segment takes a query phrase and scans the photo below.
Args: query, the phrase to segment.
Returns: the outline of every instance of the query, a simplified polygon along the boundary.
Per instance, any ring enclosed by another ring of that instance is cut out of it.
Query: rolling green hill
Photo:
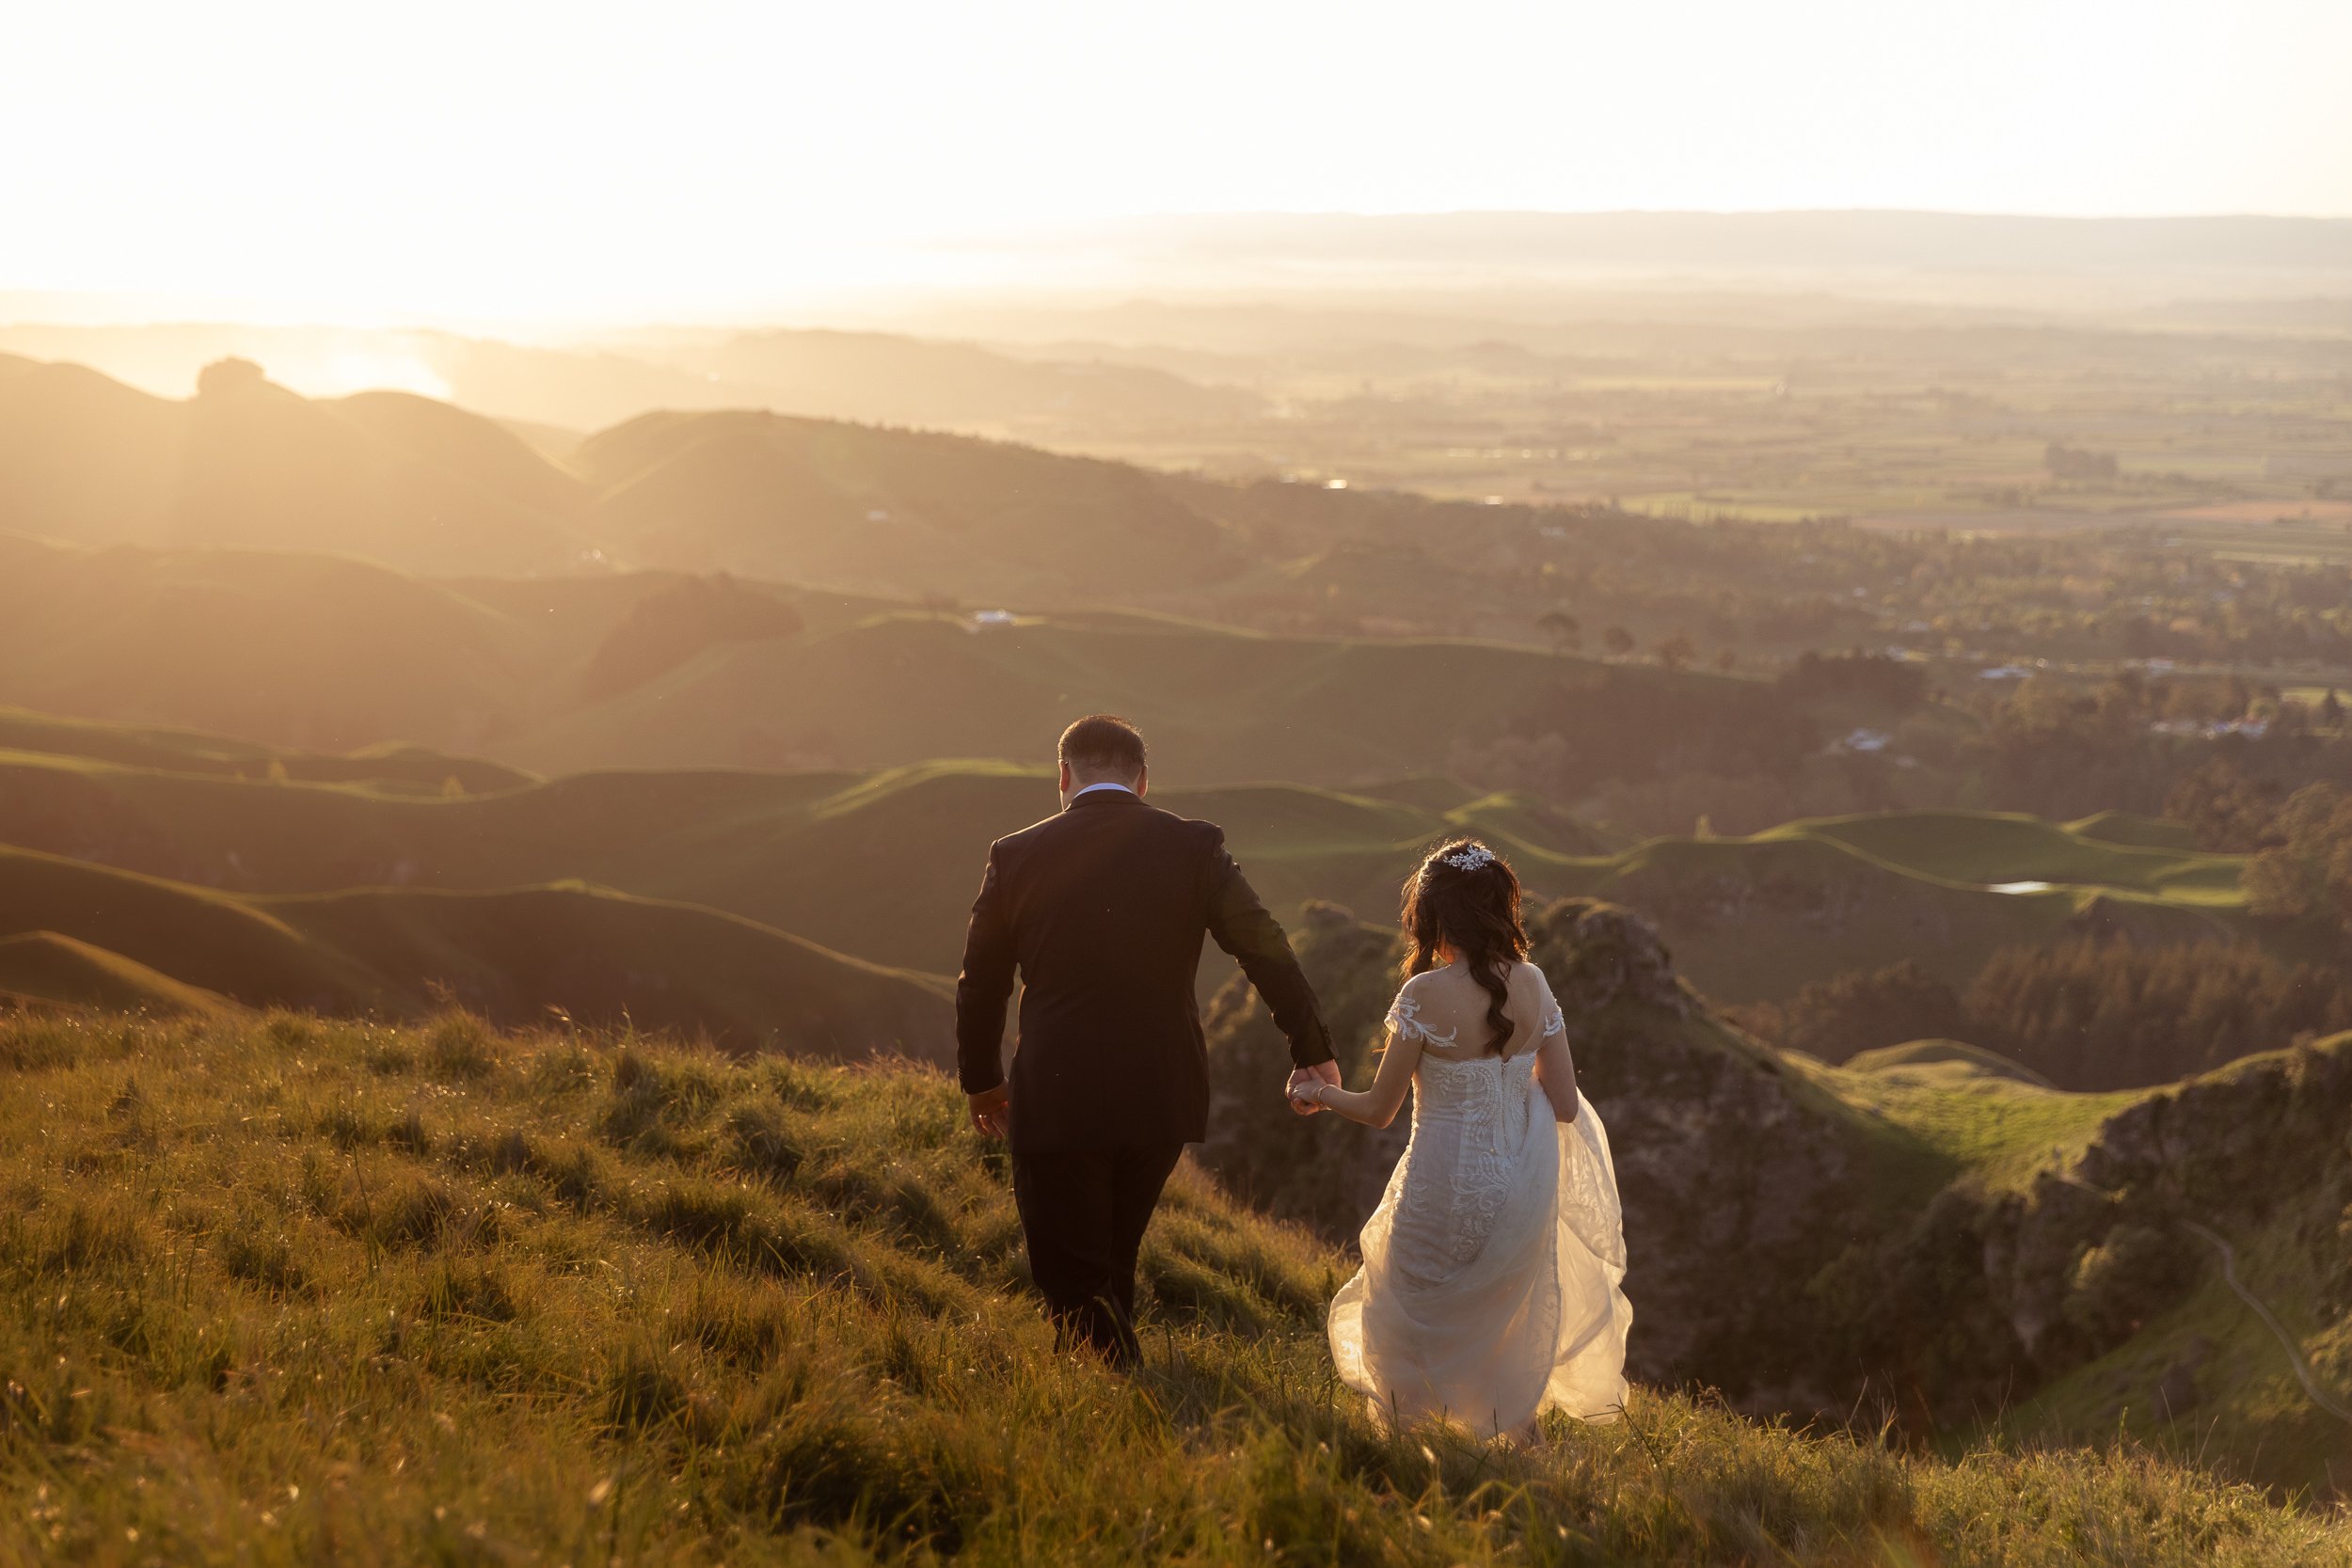
[[[0,999],[19,1007],[62,1006],[152,1015],[209,1014],[233,1006],[218,993],[184,984],[132,959],[47,930],[0,937]]]
[[[1918,1041],[1861,1053],[1839,1068],[1819,1067],[1798,1056],[1789,1058],[1845,1103],[1858,1107],[1912,1135],[1936,1153],[1953,1176],[1964,1173],[1997,1190],[2016,1190],[2054,1164],[2077,1159],[2112,1114],[2144,1097],[2140,1090],[2084,1094],[2059,1090],[1997,1053],[1959,1041]]]
[[[12,1368],[0,1554],[24,1560],[443,1562],[1045,1563],[1752,1564],[2321,1568],[2352,1560],[2345,1524],[2128,1449],[1986,1448],[1948,1460],[1740,1418],[1716,1402],[1639,1388],[1618,1425],[1554,1428],[1544,1446],[1496,1449],[1436,1431],[1386,1433],[1330,1382],[1319,1315],[1346,1259],[1239,1209],[1192,1169],[1181,1171],[1143,1250],[1145,1365],[1125,1378],[1057,1354],[1025,1286],[1004,1161],[961,1131],[960,1101],[937,1073],[718,1061],[565,1033],[496,1037],[460,1017],[411,1032],[278,1016],[197,1025],[0,1018],[0,1175],[23,1201],[0,1235],[0,1360]]]
[[[2033,884],[2111,889],[2162,896],[2173,902],[2228,908],[2241,904],[2245,856],[2199,852],[2188,847],[2120,843],[2079,826],[2061,826],[2021,815],[1951,811],[1922,811],[1820,820],[1792,826],[1779,832],[1833,840],[1878,861],[1941,880],[2039,892]]]
[[[618,1022],[701,1035],[737,1050],[771,1046],[807,1054],[858,1057],[898,1052],[938,1061],[951,1054],[950,1004],[936,982],[841,956],[793,936],[711,911],[571,886],[463,893],[374,890],[273,897],[246,897],[13,848],[0,848],[0,942],[16,938],[0,987],[40,1001],[81,1006],[119,1005],[128,987],[179,1006],[191,989],[251,1007],[294,1007],[345,1016],[420,1017],[453,999],[494,1018],[526,1022],[556,1009],[584,1022]]]
[[[1054,809],[1049,780],[1008,764],[935,762],[873,773],[590,772],[459,796],[345,784],[281,784],[56,755],[0,752],[0,841],[190,881],[254,892],[311,893],[371,885],[485,889],[570,879],[729,911],[882,963],[951,973],[985,845]],[[1685,974],[1723,1002],[1780,999],[1811,981],[1910,957],[1950,982],[1964,983],[1999,948],[2119,927],[2148,942],[2268,937],[2245,918],[2238,857],[2106,845],[2028,816],[1927,812],[1799,822],[1747,839],[1657,840],[1611,854],[1581,823],[1517,796],[1481,798],[1426,782],[1398,791],[1420,802],[1282,784],[1153,791],[1167,808],[1219,822],[1263,895],[1280,911],[1315,898],[1384,917],[1422,848],[1450,832],[1479,832],[1505,849],[1534,894],[1599,895],[1640,910],[1661,928]],[[96,727],[54,740],[116,756],[128,748]]]
[[[194,774],[67,757],[0,752],[0,841],[146,873],[246,891],[318,894],[354,886],[490,889],[571,879],[734,912],[879,961],[951,973],[986,845],[1055,809],[1051,778],[999,763],[935,764],[866,775],[724,772],[589,773],[477,795]],[[1446,812],[1295,786],[1153,792],[1168,808],[1221,822],[1263,895],[1279,908],[1328,897],[1386,909],[1424,846],[1450,833],[1474,830],[1528,853],[1592,847],[1590,833],[1572,819],[1513,797],[1467,798]]]
[[[1639,907],[1667,932],[1688,971],[1711,996],[1730,1002],[1774,998],[1842,969],[1870,969],[1910,958],[1947,982],[1963,983],[2000,947],[2049,942],[2070,934],[2121,932],[2154,944],[2270,938],[2247,919],[2240,879],[2245,858],[2102,845],[2039,819],[2014,815],[1932,811],[1800,821],[1747,838],[1655,840],[1601,862],[1561,865],[1555,885]],[[1529,874],[1540,885],[1553,868],[1540,866]]]
[[[469,795],[516,787],[535,781],[530,775],[478,759],[389,744],[340,755],[264,746],[196,730],[151,728],[65,718],[16,708],[0,708],[0,753],[20,752],[109,763],[131,768],[256,780],[278,779],[309,783],[361,783],[389,791],[418,790],[439,794],[452,779]]]

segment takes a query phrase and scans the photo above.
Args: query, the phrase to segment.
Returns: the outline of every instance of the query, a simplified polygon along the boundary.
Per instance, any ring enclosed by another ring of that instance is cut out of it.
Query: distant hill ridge
[[[532,578],[421,578],[346,557],[265,550],[68,546],[0,532],[0,704],[135,723],[203,729],[279,746],[337,752],[393,741],[478,755],[541,773],[645,766],[864,768],[953,755],[1040,758],[1069,719],[1085,710],[1127,712],[1155,739],[1170,782],[1226,783],[1274,778],[1343,786],[1447,769],[1456,739],[1496,733],[1556,695],[1559,720],[1613,726],[1613,744],[1591,752],[1595,771],[1650,769],[1690,723],[1730,718],[1756,729],[1772,689],[1753,680],[1570,657],[1486,641],[1273,636],[1170,616],[1086,609],[1015,615],[1011,625],[980,625],[970,613],[800,586],[735,579],[737,596],[771,598],[792,612],[797,633],[715,638],[663,668],[609,689],[590,680],[599,657],[641,608],[695,579],[667,572]]]
[[[715,911],[572,885],[458,893],[379,889],[273,898],[240,896],[10,847],[0,850],[0,989],[35,1003],[120,1007],[133,999],[166,1013],[218,1004],[387,1018],[420,1017],[452,1002],[516,1025],[560,1014],[601,1025],[635,1024],[708,1038],[725,1047],[850,1058],[901,1053],[939,1062],[952,1055],[951,1005],[936,981],[844,957],[796,937]]]
[[[475,794],[231,778],[0,750],[0,841],[183,880],[258,893],[323,893],[354,886],[488,889],[573,879],[732,911],[873,959],[942,973],[953,970],[984,846],[1056,809],[1050,775],[1003,763],[937,763],[875,773],[593,772]],[[1430,842],[1470,830],[1525,855],[1597,847],[1583,825],[1530,800],[1461,792],[1446,813],[1295,785],[1153,791],[1155,802],[1222,823],[1264,895],[1286,908],[1310,895],[1389,902],[1402,875]]]
[[[437,401],[393,390],[309,401],[271,383],[248,361],[224,360],[207,369],[192,400],[156,399],[77,365],[0,358],[0,514],[15,531],[78,543],[303,549],[366,557],[408,570],[441,574],[534,575],[609,563],[735,571],[903,594],[1089,596],[1120,583],[1143,595],[1234,574],[1244,560],[1224,529],[1143,468],[1000,443],[753,411],[650,413],[589,437],[559,467],[496,421]]]

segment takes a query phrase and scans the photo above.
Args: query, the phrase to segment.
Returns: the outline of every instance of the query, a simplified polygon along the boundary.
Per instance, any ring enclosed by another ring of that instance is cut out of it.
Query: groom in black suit
[[[1144,739],[1125,720],[1097,715],[1073,722],[1059,739],[1060,814],[994,843],[971,919],[957,996],[960,1077],[977,1130],[1009,1139],[1015,1193],[1033,1275],[1062,1340],[1086,1342],[1116,1364],[1133,1361],[1137,1349],[1132,1323],[1136,1256],[1152,1210],[1184,1144],[1205,1138],[1210,1085],[1195,986],[1204,935],[1239,961],[1292,1045],[1293,1082],[1340,1083],[1327,1029],[1283,932],[1245,879],[1216,827],[1148,806]],[[1025,984],[1009,1084],[1000,1058],[1006,1011],[1017,970]]]

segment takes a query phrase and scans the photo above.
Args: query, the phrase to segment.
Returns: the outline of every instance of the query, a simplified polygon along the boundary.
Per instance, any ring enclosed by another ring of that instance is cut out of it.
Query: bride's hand
[[[1301,1116],[1312,1116],[1325,1108],[1315,1098],[1322,1085],[1338,1085],[1342,1080],[1335,1061],[1327,1061],[1309,1068],[1295,1069],[1289,1077],[1285,1088],[1286,1098],[1295,1113]]]

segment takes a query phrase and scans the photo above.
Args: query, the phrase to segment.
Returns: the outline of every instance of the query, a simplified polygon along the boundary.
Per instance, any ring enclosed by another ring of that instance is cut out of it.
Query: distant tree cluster
[[[2288,1047],[2299,1037],[2352,1030],[2352,982],[2341,970],[2311,965],[2289,966],[2251,946],[2216,942],[2185,947],[2153,947],[2087,937],[2052,947],[2014,947],[1996,954],[1971,984],[1965,1001],[1979,1031],[1974,1041],[2004,1052],[2067,1088],[2106,1089],[2157,1084],[2213,1069],[2243,1055]]]
[[[2216,757],[2185,773],[2174,784],[2166,799],[2165,816],[2187,826],[2201,848],[2239,853],[2255,851],[2268,843],[2280,799],[2278,785],[2254,776],[2234,759]]]
[[[1914,709],[1926,701],[1929,689],[1924,666],[1880,653],[1825,654],[1807,650],[1779,677],[1778,684],[1788,695],[1801,699],[1860,698],[1881,703],[1899,712]]]
[[[1216,596],[1216,615],[1282,631],[1358,633],[1368,621],[1414,623],[1433,631],[1540,640],[1565,653],[1591,648],[1620,659],[1684,634],[1704,647],[1794,653],[1805,647],[1904,645],[1963,657],[2086,659],[2168,657],[2250,664],[2352,660],[2352,569],[2338,563],[2228,561],[2181,551],[2153,528],[2000,538],[1878,531],[1834,519],[1762,524],[1638,516],[1607,507],[1485,507],[1398,494],[1335,493],[1273,483],[1236,489],[1171,479],[1161,483],[1264,553],[1317,564],[1278,591],[1257,574],[1235,575]],[[2111,481],[2115,457],[2058,444],[2051,460],[2079,483]]]
[[[2052,443],[2044,450],[2044,468],[2056,479],[2062,481],[2100,481],[2116,479],[2119,469],[2116,454],[2071,448],[2061,443]]]
[[[2257,916],[2284,920],[2314,919],[2328,923],[2347,944],[2352,944],[2352,792],[2333,783],[2317,783],[2296,791],[2271,816],[2265,836],[2272,841],[2250,862],[2245,880],[2250,908]]]
[[[1829,1063],[1840,1063],[1862,1052],[1925,1038],[1976,1039],[1977,1023],[1955,989],[1929,973],[1912,959],[1876,970],[1854,970],[1808,985],[1787,1002],[1752,1004],[1727,1010],[1745,1028],[1782,1049],[1801,1051]]]
[[[1645,784],[1695,775],[1788,781],[1823,743],[1817,723],[1768,686],[1669,681],[1655,668],[1611,666],[1595,681],[1562,681],[1530,692],[1502,735],[1458,743],[1447,761],[1451,772],[1487,788],[1522,788],[1565,803],[1580,800],[1611,783]],[[1683,816],[1676,829],[1687,830],[1692,818]]]
[[[1971,802],[2065,818],[2107,809],[2163,814],[2195,827],[2201,847],[2242,851],[2260,847],[2249,825],[2261,821],[2264,799],[2275,801],[2306,783],[2352,775],[2352,736],[2315,721],[2315,710],[2238,678],[2152,679],[2127,672],[2090,690],[2044,676],[2020,682],[2007,693],[1987,693],[1970,705],[1983,722],[1983,738],[1960,761],[1978,780]]]
[[[1768,1042],[1837,1064],[1862,1052],[1921,1038],[1956,1038],[2000,1052],[2069,1089],[2100,1090],[2159,1084],[2210,1069],[2243,1055],[2287,1047],[2298,1038],[2352,1029],[2352,979],[2336,968],[2284,964],[2252,946],[2217,942],[2186,946],[2149,946],[2087,936],[2053,946],[2015,946],[1997,953],[1963,991],[1943,983],[1909,960],[1873,971],[1854,971],[1809,985],[1788,1001],[1727,1008],[1734,1020]]]

